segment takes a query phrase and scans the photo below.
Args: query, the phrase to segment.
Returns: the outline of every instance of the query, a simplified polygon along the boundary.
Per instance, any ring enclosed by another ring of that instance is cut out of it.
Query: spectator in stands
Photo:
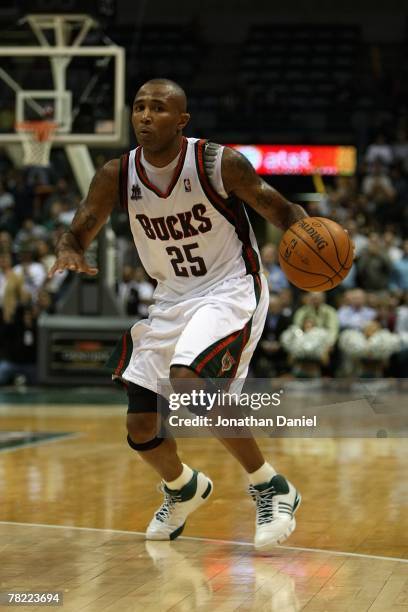
[[[146,317],[148,313],[148,308],[153,300],[154,287],[149,281],[144,270],[141,266],[134,268],[128,265],[124,265],[122,275],[122,280],[118,288],[118,294],[126,314],[131,315],[135,315],[141,317]]]
[[[387,142],[384,133],[380,132],[376,137],[374,143],[370,144],[367,149],[365,157],[365,161],[370,165],[374,166],[378,161],[382,167],[388,168],[392,163],[394,158],[392,148]]]
[[[355,255],[357,259],[367,245],[369,239],[365,235],[360,232],[357,222],[354,220],[350,220],[345,224],[345,228],[349,233],[349,235],[354,244],[355,248]]]
[[[5,211],[9,209],[13,209],[15,204],[15,201],[13,195],[6,190],[4,183],[1,179],[0,182],[0,216]]]
[[[0,385],[5,385],[14,382],[33,384],[36,382],[36,363],[37,341],[37,323],[34,309],[30,306],[22,307],[21,305],[16,311],[12,321],[5,327],[5,346],[2,359],[0,361]]]
[[[5,231],[0,231],[0,254],[3,253],[7,253],[11,254],[12,253],[13,245],[13,241],[12,236],[9,232]]]
[[[382,329],[387,329],[394,332],[396,320],[396,304],[397,300],[392,296],[387,293],[382,294],[377,294],[377,302],[375,306],[376,314],[376,320],[380,325]]]
[[[401,165],[404,172],[408,173],[408,142],[407,133],[405,129],[398,129],[396,135],[396,140],[392,148],[393,152],[393,157],[396,163]]]
[[[255,353],[252,366],[256,377],[269,377],[278,376],[287,371],[288,367],[286,353],[280,343],[279,339],[282,333],[287,329],[290,324],[291,320],[290,316],[285,315],[283,311],[283,304],[278,294],[271,294],[269,302],[269,307],[264,329],[259,343]]]
[[[136,287],[136,282],[134,278],[134,268],[129,265],[124,265],[122,271],[122,278],[118,286],[118,297],[122,305],[124,313],[128,315],[138,315],[138,301],[134,300],[134,296],[138,297]],[[132,298],[132,289],[133,291],[133,299]]]
[[[402,292],[408,291],[408,239],[406,239],[403,244],[402,257],[398,260],[394,262],[393,267],[392,280],[391,287],[398,290]]]
[[[399,336],[401,344],[400,351],[392,355],[390,373],[391,375],[401,379],[408,379],[408,290],[404,294],[401,304],[396,310],[396,314],[395,331]]]
[[[398,240],[394,232],[390,230],[384,232],[383,238],[384,248],[385,252],[392,263],[402,258],[403,253],[402,249],[398,245]]]
[[[70,225],[80,202],[80,197],[76,196],[69,202],[62,202],[62,209],[60,213],[58,218],[59,222],[67,226]]]
[[[322,367],[328,366],[329,360],[329,354],[332,348],[333,337],[330,331],[316,325],[314,319],[304,318],[302,321],[302,326],[292,325],[281,334],[281,344],[288,353],[293,375],[299,378],[320,378],[322,374]]]
[[[398,335],[382,328],[378,321],[372,321],[365,324],[361,330],[349,329],[342,331],[339,337],[339,348],[343,357],[343,374],[352,374],[353,376],[368,377],[383,377],[386,369],[388,366],[390,358],[400,350],[401,343]]]
[[[55,314],[56,309],[54,303],[52,294],[46,289],[42,287],[38,294],[37,301],[35,305],[35,312],[37,317],[42,313],[51,314]]]
[[[384,249],[379,235],[374,232],[370,234],[367,246],[362,252],[357,262],[357,266],[359,281],[359,286],[368,291],[377,291],[386,290],[389,288],[391,280],[392,264]]]
[[[12,267],[12,261],[10,253],[0,253],[0,310],[2,314],[2,320],[6,323],[10,323],[13,319],[14,315],[19,304],[26,302],[30,297],[24,289],[22,275],[15,272]]]
[[[64,224],[61,223],[60,216],[63,211],[63,205],[59,200],[55,200],[49,207],[49,213],[47,217],[43,223],[44,227],[49,231],[53,230],[57,227]]]
[[[46,272],[48,273],[55,261],[55,255],[51,251],[50,245],[48,240],[41,239],[36,241],[34,247],[36,251],[38,261],[43,265]]]
[[[288,280],[281,269],[278,264],[278,254],[276,245],[267,242],[261,250],[261,258],[267,273],[269,287],[271,291],[278,293],[289,286]]]
[[[396,312],[396,316],[395,331],[400,334],[404,333],[408,333],[408,290],[405,291],[403,299],[400,306],[398,306]],[[408,344],[408,337],[407,342]]]
[[[345,279],[341,283],[334,291],[334,295],[341,293],[348,290],[356,288],[358,284],[358,276],[357,265],[356,261],[354,261]]]
[[[138,296],[139,306],[137,314],[141,317],[146,317],[148,314],[148,310],[149,306],[153,303],[153,299],[154,287],[148,278],[144,269],[142,266],[137,266],[134,273],[134,279],[136,283],[136,289]]]
[[[390,176],[396,193],[394,205],[394,214],[391,214],[389,221],[395,223],[401,229],[401,217],[404,213],[406,209],[406,205],[408,201],[408,180],[404,172],[402,163],[398,163],[393,165],[390,172]]]
[[[57,181],[55,186],[51,194],[45,202],[44,207],[44,211],[47,217],[51,206],[56,201],[62,204],[72,204],[75,198],[76,194],[75,190],[69,182],[65,177],[60,177]]]
[[[360,289],[354,289],[345,293],[344,305],[339,308],[338,313],[339,323],[341,329],[358,329],[362,330],[366,325],[375,319],[376,315],[376,311],[372,308],[366,306],[366,293]]]
[[[330,334],[331,344],[333,346],[337,339],[339,331],[339,323],[337,311],[331,306],[325,303],[326,298],[326,294],[322,292],[312,292],[305,295],[305,304],[296,311],[293,318],[293,323],[303,329],[305,322],[308,321],[312,323],[313,327],[318,327],[328,330]]]
[[[26,218],[30,218],[34,216],[34,193],[32,188],[28,185],[22,170],[18,169],[13,169],[9,176],[8,183],[10,191],[13,195],[15,202],[14,210],[18,227],[21,227],[22,221]]]
[[[20,263],[16,265],[13,269],[16,274],[23,277],[23,284],[24,290],[30,294],[34,302],[36,301],[38,292],[45,282],[46,280],[46,271],[42,263],[34,261],[33,254],[34,256],[33,248],[28,245],[22,245],[19,255],[19,259]]]
[[[351,201],[356,199],[358,192],[356,179],[354,176],[350,177],[344,176],[337,176],[334,180],[334,188],[328,190],[329,206],[329,211],[332,206],[340,206],[344,208],[348,208]],[[328,210],[326,214],[330,214]]]
[[[368,175],[364,177],[362,184],[362,192],[366,197],[368,201],[368,208],[369,212],[375,215],[375,220],[380,226],[385,224],[393,212],[392,207],[396,197],[396,191],[389,176],[384,171],[380,162],[375,161],[372,167],[372,171]]]
[[[0,180],[0,230],[8,231],[14,234],[18,228],[18,223],[15,212],[15,205],[14,198],[11,193],[5,190],[4,182]]]
[[[292,289],[289,287],[281,290],[278,295],[279,295],[280,302],[282,306],[282,313],[287,317],[291,318],[293,314],[294,310],[294,297]]]
[[[23,221],[21,229],[18,232],[15,238],[14,242],[16,250],[19,251],[22,247],[22,245],[32,245],[36,240],[41,239],[45,240],[47,236],[47,232],[46,228],[39,224],[35,224],[34,220],[30,218],[27,218]]]

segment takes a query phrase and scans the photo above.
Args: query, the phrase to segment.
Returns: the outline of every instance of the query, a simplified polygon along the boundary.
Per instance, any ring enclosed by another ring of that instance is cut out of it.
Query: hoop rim
[[[18,133],[22,133],[29,132],[37,133],[42,132],[47,134],[52,133],[58,128],[58,123],[44,119],[42,120],[28,120],[15,123],[15,128]]]

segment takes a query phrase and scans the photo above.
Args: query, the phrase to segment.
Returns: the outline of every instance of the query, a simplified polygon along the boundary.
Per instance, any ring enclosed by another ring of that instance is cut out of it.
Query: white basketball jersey
[[[135,148],[121,158],[120,173],[120,205],[128,211],[131,230],[140,259],[148,274],[158,282],[154,298],[172,301],[204,292],[211,287],[225,280],[259,272],[260,259],[255,237],[242,202],[234,197],[224,199],[214,189],[207,173],[204,155],[207,142],[193,138],[183,138],[181,153],[171,182],[165,193],[150,182],[141,162],[141,147]],[[215,163],[221,164],[219,155]]]

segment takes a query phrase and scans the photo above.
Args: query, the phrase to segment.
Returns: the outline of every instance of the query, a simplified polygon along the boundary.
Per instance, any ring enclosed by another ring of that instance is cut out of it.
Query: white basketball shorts
[[[269,295],[267,282],[263,274],[250,274],[240,278],[228,279],[208,290],[203,295],[189,296],[177,303],[161,301],[150,306],[148,318],[137,322],[122,338],[108,363],[113,369],[112,377],[137,384],[154,392],[158,393],[158,381],[168,380],[171,365],[187,366],[202,378],[214,378],[245,379],[250,361],[263,330],[269,303]]]

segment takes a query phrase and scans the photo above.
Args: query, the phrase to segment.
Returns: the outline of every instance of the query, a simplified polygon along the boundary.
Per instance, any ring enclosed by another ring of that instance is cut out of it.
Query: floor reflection
[[[279,569],[283,559],[277,555],[271,556],[254,556],[252,552],[240,553],[231,553],[231,549],[215,551],[214,547],[192,558],[191,543],[180,541],[176,543],[151,541],[145,543],[146,551],[159,575],[157,585],[157,595],[163,609],[172,609],[179,602],[176,608],[177,612],[189,612],[193,610],[211,610],[222,601],[236,601],[240,609],[288,612],[298,612],[300,605],[295,592],[295,582],[291,575]],[[186,593],[186,597],[180,602],[180,592]],[[202,544],[197,542],[195,548]],[[201,546],[206,549],[206,545]]]

